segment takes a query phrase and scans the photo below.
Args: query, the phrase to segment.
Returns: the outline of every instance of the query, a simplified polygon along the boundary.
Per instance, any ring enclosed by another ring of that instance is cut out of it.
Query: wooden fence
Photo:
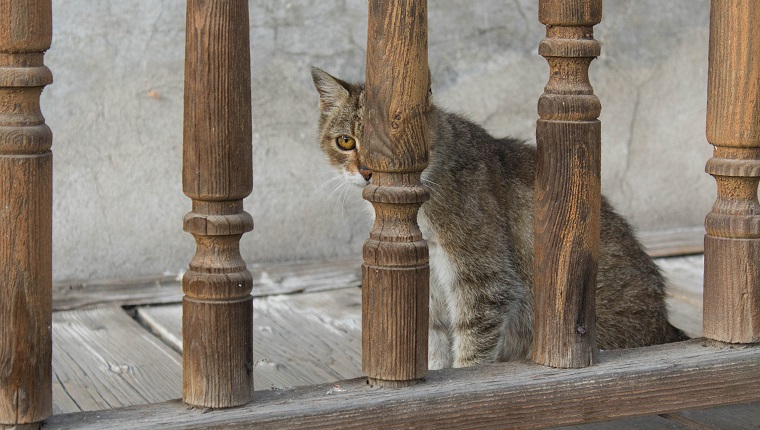
[[[428,157],[427,5],[425,0],[369,0],[366,127],[373,181],[363,194],[375,207],[377,221],[363,249],[363,370],[374,385],[405,388],[397,390],[374,390],[361,381],[343,381],[346,396],[325,398],[320,387],[291,390],[285,403],[280,393],[263,392],[253,397],[251,276],[239,252],[239,239],[254,226],[241,201],[251,192],[251,116],[248,6],[246,1],[196,0],[187,3],[183,188],[193,203],[183,227],[196,238],[197,250],[183,281],[184,403],[204,408],[243,407],[203,413],[172,403],[101,412],[99,426],[127,425],[131,428],[191,425],[241,427],[255,424],[285,428],[309,426],[396,427],[448,425],[524,427],[568,424],[760,399],[760,347],[751,345],[760,341],[760,207],[757,196],[760,165],[760,4],[752,0],[713,0],[711,12],[707,136],[716,149],[706,168],[718,184],[718,198],[706,221],[704,307],[704,339],[627,351],[600,353],[595,348],[594,309],[595,276],[599,249],[600,161],[600,104],[588,79],[588,67],[601,50],[592,29],[602,18],[602,0],[539,0],[539,18],[547,29],[538,51],[549,63],[550,79],[538,103],[535,235],[535,315],[534,360],[541,365],[521,363],[427,372],[428,249],[416,223],[416,213],[428,196],[419,179]],[[51,417],[51,302],[52,136],[40,112],[39,95],[52,78],[42,59],[51,42],[51,0],[0,1],[0,427],[40,423]],[[73,423],[76,418],[62,417],[57,424]]]

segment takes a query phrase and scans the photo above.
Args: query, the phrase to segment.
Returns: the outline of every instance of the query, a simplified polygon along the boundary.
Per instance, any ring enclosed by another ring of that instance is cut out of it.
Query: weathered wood
[[[157,275],[137,278],[92,281],[84,282],[62,282],[53,285],[53,311],[64,310],[85,309],[108,304],[122,306],[150,305],[180,303],[182,299],[181,283],[176,276]],[[323,291],[361,286],[361,259],[352,259],[276,264],[256,264],[248,267],[253,279],[252,297],[258,297],[273,295]],[[642,234],[642,242],[655,244],[647,247],[651,256],[679,255],[680,243],[698,235],[701,250],[704,240],[704,230],[701,228],[682,233],[678,232],[651,232]],[[698,277],[688,282],[679,276],[678,280],[683,286],[692,285],[698,288],[699,294],[698,308],[701,309],[702,263],[700,254],[698,268]],[[675,237],[675,244],[671,246],[667,244],[667,239]],[[660,259],[660,261],[681,261],[676,259]],[[666,250],[676,250],[674,254],[669,254]],[[675,274],[682,274],[680,270],[676,269]],[[687,263],[684,270],[689,270]],[[699,331],[701,334],[701,318]]]
[[[704,251],[704,236],[705,232],[704,227],[699,227],[681,228],[677,229],[654,231],[646,231],[642,232],[637,235],[648,255],[652,257],[664,257],[695,254],[702,254]]]
[[[55,414],[62,413],[108,409],[175,399],[181,396],[181,356],[143,328],[116,305],[94,309],[59,312],[53,313],[53,406]]]
[[[669,418],[656,415],[651,416],[630,418],[605,422],[555,428],[553,430],[662,430],[666,429],[679,430],[685,430],[689,427],[683,427]]]
[[[750,404],[740,404],[702,410],[680,412],[675,414],[688,420],[692,423],[700,423],[706,429],[740,429],[757,428],[760,421],[760,403],[752,403]]]
[[[195,237],[197,246],[196,253],[183,279],[183,332],[185,349],[183,356],[183,400],[192,405],[217,408],[241,405],[250,401],[253,393],[252,316],[252,277],[240,255],[239,242],[242,234],[253,229],[253,219],[243,209],[243,198],[250,194],[252,187],[251,141],[252,137],[248,5],[247,1],[198,0],[187,2],[185,70],[183,190],[193,201],[192,211],[184,219],[184,229]]]
[[[92,282],[65,282],[53,285],[53,311],[63,310],[84,309],[105,305],[133,306],[178,303],[182,301],[181,283],[176,276],[159,276],[126,279],[104,280]],[[361,286],[361,259],[352,259],[280,264],[253,265],[249,267],[253,279],[252,296],[257,297],[272,295],[323,291]]]
[[[760,57],[760,3],[753,0],[712,1],[709,52],[707,125],[707,139],[715,148],[713,157],[707,163],[706,170],[717,182],[717,199],[706,219],[704,293],[704,336],[732,343],[760,342],[760,206],[757,193],[760,180]]]
[[[52,132],[45,123],[40,107],[40,95],[44,87],[52,82],[52,74],[43,62],[44,53],[50,46],[52,33],[51,0],[36,0],[28,1],[0,0],[0,427],[36,423],[52,414],[51,362],[52,344],[50,328],[51,321],[52,251]]]
[[[599,43],[593,39],[593,26],[601,21],[602,0],[540,0],[539,5],[539,20],[546,25],[546,37],[539,46],[539,54],[545,57],[550,67],[550,78],[538,103],[536,179],[535,188],[534,334],[533,355],[535,362],[551,366],[567,368],[588,366],[595,361],[595,290],[599,251],[600,223],[600,202],[601,125],[598,119],[601,107],[589,82],[588,65],[600,52]]]
[[[420,175],[427,164],[429,145],[429,132],[426,115],[429,108],[429,79],[427,57],[427,4],[425,0],[404,0],[392,2],[371,0],[369,4],[365,118],[365,142],[361,156],[372,173],[372,184],[364,188],[363,197],[372,203],[376,214],[374,226],[363,248],[364,263],[362,267],[363,297],[363,370],[374,384],[385,386],[401,386],[415,383],[427,373],[429,267],[428,246],[417,225],[417,214],[420,206],[429,196],[427,189],[421,184]]]
[[[108,411],[55,416],[48,421],[51,428],[64,429],[108,428],[122,429],[202,427],[207,428],[366,428],[368,422],[379,428],[531,428],[574,424],[740,402],[760,400],[760,346],[728,347],[695,340],[687,342],[627,350],[600,352],[598,366],[560,371],[528,363],[514,362],[429,372],[425,382],[402,390],[388,390],[369,387],[364,378],[339,382],[342,391],[332,390],[333,384],[257,393],[257,402],[240,408],[222,411],[189,410],[177,401]]]
[[[273,296],[254,299],[254,374],[255,390],[261,390],[307,385],[336,381],[361,376],[361,292],[359,288],[344,288],[344,289],[304,294]],[[180,316],[182,308],[178,305],[137,308],[138,318],[165,342],[178,351],[182,349]]]

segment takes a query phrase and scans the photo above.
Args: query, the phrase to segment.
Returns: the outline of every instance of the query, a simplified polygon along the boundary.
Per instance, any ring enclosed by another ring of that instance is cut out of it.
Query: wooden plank
[[[604,422],[555,428],[555,430],[661,430],[670,429],[677,430],[690,428],[674,420],[664,417],[656,415],[643,417],[629,418]]]
[[[662,270],[667,280],[666,289],[666,301],[668,308],[669,322],[679,328],[691,337],[702,337],[702,291],[704,264],[703,255],[681,257],[661,258],[654,260]]]
[[[180,303],[182,298],[181,285],[176,275],[170,276],[147,276],[147,277],[89,282],[66,282],[58,283],[53,286],[53,309],[57,311],[62,310],[85,309],[109,304],[121,306],[132,306]],[[255,298],[270,295],[324,291],[343,288],[357,287],[361,285],[361,257],[337,260],[257,265],[248,266],[254,280],[252,294]],[[645,244],[649,240],[664,243],[671,237],[668,232],[643,233],[642,240]],[[703,239],[703,231],[697,235]]]
[[[45,86],[52,83],[52,73],[43,63],[44,52],[50,47],[52,34],[52,8],[50,0],[34,0],[26,1],[0,0],[0,111],[0,428],[42,421],[52,413],[51,354],[52,220],[53,171],[52,134],[40,110],[40,95]]]
[[[190,410],[178,401],[91,413],[82,413],[54,416],[47,423],[53,428],[95,428],[132,429],[199,427],[210,428],[366,428],[368,422],[379,428],[437,427],[444,428],[519,428],[567,425],[641,415],[648,415],[686,409],[760,400],[760,346],[733,347],[701,340],[626,350],[599,352],[599,365],[578,369],[560,370],[529,363],[512,362],[429,372],[425,382],[399,390],[381,389],[369,386],[364,378],[341,381],[339,391],[330,383],[302,388],[258,392],[255,402],[243,407],[226,410]]]
[[[86,282],[60,282],[53,285],[53,309],[57,311],[89,308],[108,304],[128,306],[180,303],[182,298],[181,285],[177,276],[159,275],[135,278]],[[360,286],[362,258],[358,257],[345,259],[275,264],[251,265],[248,269],[253,274],[254,284],[252,295],[256,297],[270,295],[321,291]],[[695,229],[673,230],[641,233],[639,237],[651,256],[656,257],[695,253],[701,253],[703,245],[704,229],[700,227]],[[695,245],[689,248],[683,243],[691,243]]]
[[[647,231],[638,233],[638,237],[648,254],[653,257],[660,257],[675,256],[693,254],[701,254],[704,250],[704,240],[705,230],[703,226],[695,227],[674,229],[657,231]]]
[[[734,430],[754,428],[755,429],[760,428],[760,403],[754,402],[755,403],[733,405],[694,411],[684,411],[677,414],[693,423],[701,424],[705,428],[712,428],[724,430]]]
[[[181,356],[141,327],[120,308],[111,306],[92,309],[53,313],[53,401],[55,413],[65,413],[77,411],[90,411],[165,401],[181,396]]]
[[[68,282],[58,283],[53,286],[53,311],[60,311],[95,308],[104,305],[121,306],[126,306],[156,303],[180,303],[182,298],[181,283],[174,276],[146,277],[111,280],[104,280],[92,282]]]
[[[176,276],[154,276],[148,277],[90,282],[66,282],[53,285],[53,309],[57,311],[90,308],[108,304],[122,306],[132,306],[154,304],[180,303],[182,299],[181,284]],[[248,267],[253,277],[253,289],[251,294],[255,297],[303,292],[323,291],[341,288],[356,287],[361,285],[361,258],[278,264],[255,265]]]
[[[356,288],[305,294],[272,296],[254,299],[254,382],[256,390],[260,390],[316,384],[361,376],[361,290]],[[177,350],[181,350],[181,305],[137,308],[138,317],[167,343]]]

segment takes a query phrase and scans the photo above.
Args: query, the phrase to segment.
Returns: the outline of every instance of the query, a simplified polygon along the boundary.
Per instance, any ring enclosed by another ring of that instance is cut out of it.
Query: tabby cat
[[[428,114],[430,145],[429,165],[422,173],[422,182],[430,188],[430,199],[420,207],[419,223],[424,235],[431,243],[429,368],[460,367],[481,363],[530,358],[533,330],[532,288],[534,247],[533,237],[535,147],[514,139],[492,137],[481,127],[460,116],[431,105]],[[601,242],[596,293],[597,345],[600,349],[628,348],[682,340],[687,337],[668,322],[664,294],[665,282],[658,268],[644,251],[626,221],[603,198],[601,209]],[[364,86],[342,81],[317,68],[311,68],[311,74],[320,98],[319,142],[329,164],[355,185],[364,186],[371,181],[371,171],[362,164]]]

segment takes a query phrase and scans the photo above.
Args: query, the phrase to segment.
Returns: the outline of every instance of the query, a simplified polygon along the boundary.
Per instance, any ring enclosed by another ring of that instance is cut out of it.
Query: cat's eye
[[[352,150],[356,149],[356,144],[355,139],[349,136],[343,135],[336,138],[336,143],[339,148],[346,151]]]

